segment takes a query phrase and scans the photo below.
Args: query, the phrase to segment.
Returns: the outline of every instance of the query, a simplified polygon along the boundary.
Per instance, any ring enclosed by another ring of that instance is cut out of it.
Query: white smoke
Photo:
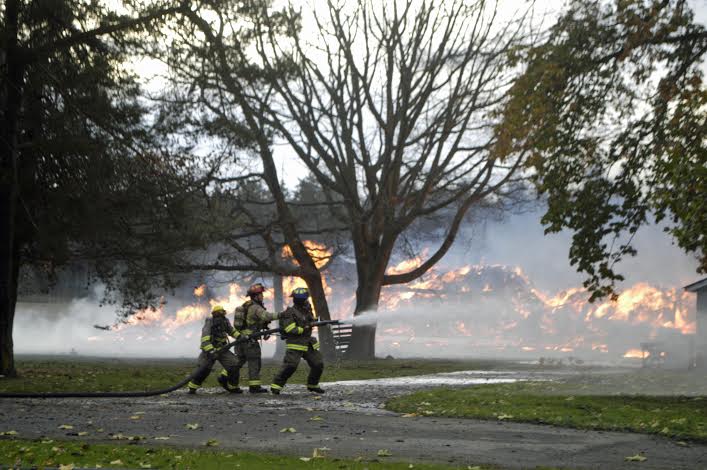
[[[15,349],[17,353],[66,354],[73,350],[82,355],[110,356],[197,357],[202,321],[194,321],[170,332],[159,323],[127,326],[117,331],[105,331],[94,328],[93,324],[108,325],[115,323],[116,310],[109,306],[99,306],[100,291],[88,299],[79,299],[61,304],[18,303],[14,332]],[[377,354],[381,356],[392,355],[398,357],[453,357],[510,354],[500,349],[504,340],[493,333],[491,326],[498,324],[498,312],[508,310],[509,299],[486,300],[482,303],[474,296],[464,303],[430,301],[414,306],[403,306],[397,311],[380,310],[357,317],[354,321],[359,324],[378,324]],[[537,288],[551,294],[580,285],[583,278],[570,267],[566,257],[570,238],[567,233],[544,237],[537,213],[511,217],[504,221],[488,223],[482,231],[474,230],[474,236],[458,243],[440,265],[438,272],[468,264],[502,264],[520,267]],[[627,286],[642,281],[665,287],[680,287],[696,280],[696,260],[671,244],[671,240],[657,227],[648,227],[640,232],[635,239],[640,254],[620,267],[625,274]],[[530,323],[518,326],[513,335],[534,340],[543,332]],[[636,331],[622,331],[627,349],[649,339]],[[166,316],[174,316],[180,304],[177,300],[168,299],[164,311]],[[264,344],[264,356],[273,354],[276,338]],[[344,296],[354,293],[356,287],[336,285],[337,290],[347,290]],[[459,332],[460,321],[471,336]],[[408,328],[415,334],[394,332]],[[532,355],[536,358],[544,352],[536,351]]]
[[[93,325],[115,325],[117,317],[117,310],[110,306],[101,306],[97,299],[101,298],[100,287],[91,298],[84,298],[62,303],[18,302],[15,316],[14,335],[15,352],[19,354],[76,354],[84,356],[119,357],[180,357],[195,358],[199,353],[202,321],[194,321],[172,329],[167,327],[161,322],[141,324],[117,324],[117,328],[106,330],[97,328]],[[176,312],[176,301],[168,299],[164,309],[164,315],[170,319]],[[275,348],[274,338],[263,345],[265,354],[272,354]]]

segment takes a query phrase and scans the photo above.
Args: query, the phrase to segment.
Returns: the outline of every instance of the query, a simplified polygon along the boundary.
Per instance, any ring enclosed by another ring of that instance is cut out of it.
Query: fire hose
[[[206,368],[210,368],[211,364],[196,369],[188,376],[179,382],[167,388],[156,390],[137,392],[57,392],[35,393],[16,392],[0,393],[0,398],[104,398],[137,397],[146,397],[160,395],[169,393],[183,387]],[[228,350],[238,344],[262,337],[280,333],[281,328],[274,328],[255,332],[246,338],[238,338],[218,350],[220,351]],[[341,324],[342,322],[338,320],[326,320],[311,323],[312,327]]]

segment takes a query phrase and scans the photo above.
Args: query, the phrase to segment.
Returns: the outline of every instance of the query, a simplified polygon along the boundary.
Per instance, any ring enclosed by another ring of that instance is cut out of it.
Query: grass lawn
[[[707,396],[674,396],[607,394],[590,395],[594,388],[608,391],[617,389],[608,387],[612,380],[618,381],[626,378],[617,378],[597,380],[597,385],[591,386],[575,378],[561,383],[547,382],[531,382],[487,385],[458,389],[442,388],[412,394],[396,398],[387,403],[387,408],[398,412],[430,416],[460,417],[542,423],[575,428],[605,430],[630,431],[662,435],[679,439],[688,439],[707,442]]]
[[[137,391],[159,389],[179,381],[192,372],[195,366],[195,359],[128,359],[65,357],[50,357],[27,356],[18,358],[16,362],[19,378],[0,378],[0,392],[96,391]],[[330,381],[407,376],[476,369],[495,369],[509,367],[509,363],[497,361],[479,361],[378,359],[370,361],[344,361],[326,364],[323,381]],[[282,364],[272,361],[264,361],[262,374],[263,384],[268,384]],[[303,361],[289,383],[300,384],[305,383],[308,367]],[[218,386],[216,379],[220,366],[216,365],[213,372],[203,386]],[[241,375],[247,376],[245,365]]]
[[[400,462],[387,462],[385,456],[375,461],[342,460],[338,459],[304,457],[289,457],[238,452],[219,451],[214,448],[202,450],[157,447],[153,448],[133,445],[118,446],[102,444],[92,444],[46,440],[39,441],[17,440],[0,440],[0,467],[6,465],[27,468],[57,467],[61,465],[68,466],[115,468],[196,469],[205,470],[228,469],[320,469],[324,470],[335,469],[388,469],[392,470],[403,469],[437,470],[459,468],[446,466]],[[489,469],[494,467],[475,466],[468,467],[477,470]]]

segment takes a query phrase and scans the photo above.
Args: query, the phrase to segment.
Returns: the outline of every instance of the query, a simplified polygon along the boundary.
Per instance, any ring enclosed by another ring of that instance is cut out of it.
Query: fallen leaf
[[[69,464],[63,465],[61,463],[59,466],[59,470],[73,470],[74,468],[74,467],[73,463]]]
[[[209,439],[205,444],[205,445],[210,447],[219,446],[220,444],[220,442],[218,440],[214,439]]]
[[[327,452],[332,449],[326,447],[323,447],[319,448],[314,448],[312,458],[326,458],[327,456]]]
[[[407,413],[402,415],[401,416],[401,417],[406,418],[416,417],[419,416],[417,413]]]
[[[298,459],[305,462],[308,462],[312,459],[308,457],[301,457]]]
[[[185,426],[186,429],[195,430],[199,428],[199,424],[197,423],[187,423]]]
[[[18,432],[13,430],[9,431],[0,432],[0,436],[13,436],[18,435]]]
[[[89,433],[84,431],[82,432],[78,432],[77,435],[80,436],[85,436],[89,434]]]
[[[296,431],[296,429],[292,427],[287,427],[280,430],[281,433],[295,433]]]
[[[73,426],[71,425],[63,424],[59,426],[58,425],[58,429],[64,429],[68,430],[73,429]]]
[[[141,419],[141,415],[133,415],[129,417],[131,418],[129,419],[133,420],[137,420]]]
[[[159,436],[154,438],[156,440],[169,440],[170,438],[171,437],[163,436]]]
[[[502,415],[498,415],[497,419],[500,420],[511,419],[515,416],[506,414],[500,414]]]
[[[378,456],[385,457],[392,456],[392,453],[387,449],[379,449],[377,453]]]
[[[636,455],[625,457],[625,461],[643,462],[643,461],[647,460],[647,457],[644,456],[639,454],[636,454]]]
[[[151,464],[139,463],[141,464],[139,464],[141,468],[146,468],[144,469],[152,468]]]
[[[320,416],[317,415],[310,418],[309,421],[322,421],[325,419]]]
[[[118,460],[111,461],[110,464],[113,465],[123,465],[123,464],[122,460],[118,459]]]

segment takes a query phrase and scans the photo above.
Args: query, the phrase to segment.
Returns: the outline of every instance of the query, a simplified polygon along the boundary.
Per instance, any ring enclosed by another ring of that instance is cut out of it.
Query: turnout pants
[[[304,359],[308,364],[310,369],[307,381],[307,387],[312,388],[317,387],[322,374],[324,366],[322,356],[318,348],[314,348],[314,344],[310,343],[305,350],[300,349],[305,347],[304,345],[292,345],[288,343],[283,365],[271,384],[271,388],[278,389],[282,389],[285,385],[287,381],[294,373],[299,365],[300,359]],[[298,349],[291,348],[291,346],[296,346]]]
[[[248,387],[256,387],[261,385],[261,380],[260,375],[262,363],[261,357],[262,357],[261,347],[258,341],[250,341],[236,345],[237,362],[235,368],[235,385],[239,386],[240,370],[247,361],[248,367]],[[228,374],[225,368],[221,375]]]
[[[227,388],[232,389],[236,388],[238,383],[237,358],[230,350],[225,350],[216,353],[212,360],[207,353],[202,351],[198,358],[197,365],[201,369],[198,375],[189,382],[188,387],[192,389],[198,389],[211,372],[215,362],[218,361],[223,367],[227,377]]]

